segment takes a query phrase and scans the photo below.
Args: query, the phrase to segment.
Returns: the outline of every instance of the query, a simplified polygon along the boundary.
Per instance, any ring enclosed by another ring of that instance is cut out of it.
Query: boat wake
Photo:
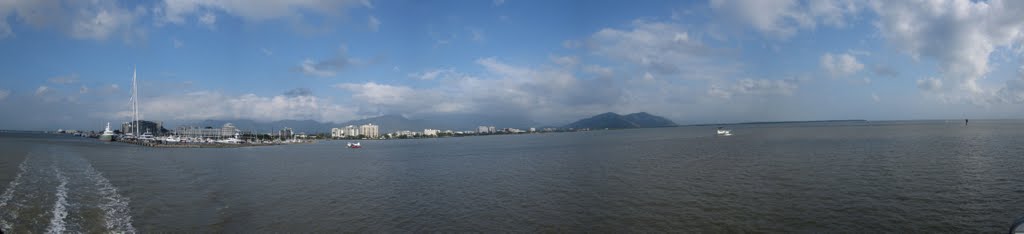
[[[67,150],[55,150],[51,148],[47,155],[37,154],[42,152],[34,151],[29,153],[24,161],[18,166],[19,172],[0,196],[0,230],[4,233],[39,232],[54,233],[77,232],[100,232],[135,233],[130,212],[129,199],[121,195],[113,184],[86,159]]]
[[[19,171],[15,178],[11,181],[5,190],[0,196],[0,211],[9,210],[9,212],[5,213],[0,213],[0,231],[7,232],[11,230],[11,224],[6,220],[12,220],[17,219],[17,213],[8,207],[8,204],[11,200],[16,190],[23,180],[23,176],[27,171],[26,167],[28,161],[28,157],[20,163],[18,167]]]
[[[103,176],[101,172],[96,171],[91,164],[86,164],[86,174],[94,183],[98,190],[101,199],[100,208],[104,211],[105,225],[108,231],[123,233],[134,233],[136,232],[132,224],[132,218],[130,214],[129,199],[124,197],[119,194],[117,188],[111,184],[107,178]]]
[[[50,225],[47,229],[47,233],[61,233],[65,232],[65,218],[67,217],[68,213],[66,208],[68,204],[67,199],[67,188],[68,180],[67,178],[56,165],[53,165],[53,170],[56,177],[61,183],[56,187],[56,192],[54,195],[56,198],[52,212],[51,212],[53,216],[50,221]]]

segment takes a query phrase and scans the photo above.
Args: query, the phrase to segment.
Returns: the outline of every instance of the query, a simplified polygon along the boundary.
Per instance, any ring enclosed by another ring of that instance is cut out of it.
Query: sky
[[[0,0],[0,129],[49,130],[59,128],[99,129],[107,122],[119,123],[128,120],[132,69],[138,76],[143,119],[177,123],[213,119],[346,121],[389,114],[418,118],[481,114],[511,116],[551,125],[562,124],[605,112],[650,112],[681,124],[836,119],[899,120],[914,119],[1021,118],[1024,114],[1024,2],[995,0],[871,1],[827,0],[595,1],[469,0],[436,1],[314,0],[279,1],[197,0],[104,1]]]

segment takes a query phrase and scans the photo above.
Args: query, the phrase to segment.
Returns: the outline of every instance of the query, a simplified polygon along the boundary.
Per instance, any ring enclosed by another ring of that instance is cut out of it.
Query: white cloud
[[[473,41],[478,42],[482,42],[485,40],[485,36],[482,30],[478,28],[468,28],[469,32],[470,30],[471,38],[469,38]]]
[[[297,71],[308,76],[327,77],[331,77],[336,75],[336,70],[341,68],[345,64],[341,64],[318,62],[307,58],[301,62],[298,66],[293,68],[293,71]]]
[[[305,13],[313,12],[328,15],[335,15],[347,8],[361,5],[368,8],[374,7],[367,0],[344,0],[332,1],[310,0],[286,1],[245,1],[223,0],[204,0],[200,1],[190,0],[165,0],[159,8],[162,15],[158,15],[157,21],[178,24],[185,24],[185,16],[201,12],[216,10],[239,17],[246,21],[255,22],[276,19],[301,19]]]
[[[893,1],[877,1],[870,4],[879,17],[875,24],[884,38],[898,49],[917,59],[925,58],[937,61],[941,76],[918,81],[918,87],[928,90],[941,89],[947,98],[969,100],[988,93],[976,82],[985,77],[990,71],[989,58],[996,49],[1020,46],[1024,35],[1024,17],[1019,17],[1024,10],[1024,4],[1018,1],[1004,1],[1000,0],[984,1],[953,0],[949,1],[927,1],[915,2]]]
[[[273,51],[270,50],[266,48],[261,48],[260,50],[263,54],[267,56],[271,56],[273,55]]]
[[[731,51],[718,49],[707,46],[696,36],[683,29],[681,25],[669,23],[652,22],[637,20],[632,23],[630,28],[624,30],[609,28],[602,29],[595,33],[588,39],[587,46],[594,54],[638,66],[637,70],[651,72],[657,75],[669,75],[689,79],[713,79],[735,71],[737,69],[728,66],[734,62],[727,60],[715,60],[729,55]]]
[[[942,80],[934,78],[927,78],[923,79],[919,79],[916,81],[917,85],[917,87],[923,90],[928,91],[935,91],[942,88],[943,84]]]
[[[468,75],[456,72],[454,68],[442,68],[440,69],[433,69],[421,72],[408,74],[408,76],[415,79],[424,80],[434,80],[439,78],[442,79],[451,79],[467,77]]]
[[[4,89],[0,89],[0,101],[4,100],[10,95],[11,91],[9,90]]]
[[[849,76],[863,70],[864,66],[852,55],[846,53],[842,54],[834,55],[830,53],[825,53],[820,60],[820,64],[822,68],[834,77]]]
[[[578,41],[574,40],[564,40],[562,44],[563,47],[569,49],[573,49],[578,48],[582,46],[582,43]]]
[[[493,0],[493,4],[496,6],[499,6],[504,4],[505,2],[505,0]]]
[[[999,103],[1008,103],[1017,104],[1024,103],[1024,64],[1018,68],[1017,78],[1013,79],[1007,80],[1004,85],[995,92],[991,98],[990,102]]]
[[[539,69],[518,66],[502,62],[495,57],[477,59],[477,64],[484,68],[485,72],[479,76],[463,74],[447,69],[438,69],[409,75],[413,77],[439,80],[440,85],[436,87],[427,87],[415,88],[407,86],[382,84],[373,82],[363,83],[345,83],[334,86],[352,94],[353,104],[361,107],[359,113],[375,114],[382,113],[417,115],[471,113],[505,114],[519,116],[526,115],[543,121],[556,119],[560,121],[567,119],[609,111],[610,106],[617,106],[622,102],[623,92],[617,82],[608,78],[586,79],[578,79],[569,68],[558,66]]]
[[[819,21],[829,26],[842,27],[846,25],[846,18],[856,14],[862,8],[857,0],[826,0],[810,1],[806,4],[796,0],[711,0],[710,7],[715,13],[740,24],[748,26],[766,35],[777,38],[787,38],[795,34],[801,29],[812,29],[816,27]]]
[[[10,37],[14,36],[15,35],[12,30],[10,26],[6,21],[6,18],[4,13],[0,13],[0,19],[4,19],[5,20],[0,20],[0,40]]]
[[[871,96],[872,100],[877,103],[881,101],[880,97],[878,95],[874,93],[872,93]]]
[[[46,86],[39,86],[36,90],[35,95],[38,96],[44,96],[53,93],[54,91],[53,89]]]
[[[95,12],[88,13],[84,13],[72,25],[71,35],[76,38],[83,39],[87,39],[104,40],[110,35],[124,27],[129,27],[136,19],[136,15],[129,11],[115,8],[109,9],[102,9]]]
[[[551,55],[550,54],[549,59],[556,64],[564,66],[575,66],[581,63],[579,57],[573,56],[559,56]]]
[[[47,80],[50,83],[64,85],[73,84],[79,82],[79,77],[76,73],[72,73],[72,74],[61,76],[54,77]]]
[[[212,12],[207,12],[198,17],[198,21],[199,23],[208,27],[211,29],[215,29],[216,27],[216,19],[217,21],[216,15]]]
[[[119,86],[118,84],[111,84],[106,88],[105,93],[110,94],[116,93],[120,91]]]
[[[596,54],[640,65],[642,69],[664,75],[677,74],[704,74],[696,72],[700,69],[710,67],[711,59],[718,51],[705,45],[677,25],[639,20],[634,20],[630,30],[602,29],[593,35],[588,44]]]
[[[738,80],[733,83],[724,86],[716,84],[712,84],[707,92],[708,96],[727,99],[739,95],[768,96],[776,95],[787,96],[791,96],[795,93],[799,86],[797,80],[791,79],[776,80],[768,79],[752,79],[747,78]]]
[[[745,94],[758,94],[781,95],[791,96],[797,90],[798,86],[795,80],[786,80],[746,79],[740,79],[735,87],[735,91]]]
[[[240,119],[250,119],[260,121],[268,121],[294,119],[307,119],[330,122],[348,120],[354,117],[352,110],[311,95],[292,95],[260,96],[253,94],[247,94],[239,96],[232,96],[213,91],[200,91],[194,92],[153,97],[142,100],[145,107],[145,118],[168,120]],[[119,111],[116,116],[125,117],[130,114],[126,111]]]
[[[653,81],[655,80],[654,76],[650,73],[649,72],[645,72],[643,75],[642,79],[645,81]]]
[[[584,72],[601,76],[609,76],[613,74],[613,72],[611,68],[601,66],[597,65],[588,65],[583,68]]]
[[[174,48],[180,48],[184,47],[184,42],[178,39],[174,38],[172,40],[172,44]]]
[[[292,68],[291,70],[308,76],[325,77],[334,77],[339,71],[352,65],[359,64],[361,61],[357,59],[347,57],[347,47],[342,44],[334,56],[320,61],[316,61],[309,58],[303,60],[297,66]]]
[[[1006,81],[1006,84],[996,92],[995,97],[994,96],[996,102],[1006,103],[1010,103],[1019,104],[1024,103],[1024,77],[1019,79],[1014,79]]]
[[[52,28],[65,33],[73,38],[80,39],[105,40],[114,35],[119,35],[127,42],[133,42],[140,39],[145,39],[146,30],[136,26],[136,21],[147,13],[145,9],[141,8],[131,9],[123,8],[113,1],[5,1],[0,4],[0,39],[16,35],[9,24],[8,17],[38,29]]]
[[[374,16],[370,15],[368,21],[368,27],[371,31],[376,32],[378,32],[381,24],[380,20]]]

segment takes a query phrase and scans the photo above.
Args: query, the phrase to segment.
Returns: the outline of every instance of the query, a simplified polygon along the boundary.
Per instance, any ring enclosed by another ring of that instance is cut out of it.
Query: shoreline
[[[120,140],[116,140],[111,142],[116,142],[135,145],[147,147],[160,148],[236,148],[249,147],[268,146],[289,145],[306,144],[310,144],[317,143],[314,141],[310,142],[288,143],[257,144],[236,144],[214,143],[184,143],[170,144],[155,142],[127,141]]]

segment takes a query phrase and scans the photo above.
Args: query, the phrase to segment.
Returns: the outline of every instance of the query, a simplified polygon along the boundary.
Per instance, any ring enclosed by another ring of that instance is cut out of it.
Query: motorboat
[[[162,140],[165,142],[168,143],[176,143],[183,142],[181,141],[183,140],[176,136],[169,136]]]
[[[231,144],[239,144],[243,142],[245,142],[237,137],[239,137],[237,133],[232,137],[226,139],[218,140],[217,139],[216,143]]]
[[[719,127],[716,131],[716,134],[719,136],[730,136],[732,135],[731,130],[727,130],[722,128],[723,127]]]
[[[116,135],[114,133],[110,128],[110,123],[108,122],[105,129],[102,134],[98,137],[99,140],[104,141],[113,141]]]
[[[353,143],[352,142],[348,142],[347,145],[348,148],[361,148],[361,144],[359,142]]]
[[[142,134],[138,137],[138,140],[145,141],[151,141],[155,140],[154,136],[148,131]]]

